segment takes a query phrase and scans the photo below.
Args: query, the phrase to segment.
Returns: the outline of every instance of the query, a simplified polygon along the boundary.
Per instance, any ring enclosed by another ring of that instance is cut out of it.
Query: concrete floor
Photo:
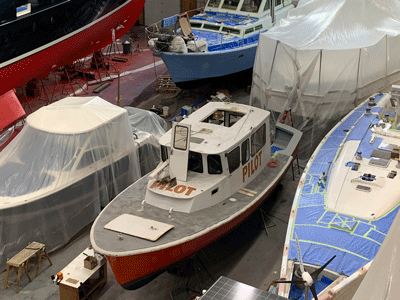
[[[268,214],[269,218],[265,218],[268,228],[268,236],[266,233],[260,211],[256,211],[251,217],[230,233],[218,241],[203,250],[198,257],[215,280],[222,275],[261,289],[267,289],[272,281],[279,278],[281,260],[289,213],[299,178],[296,168],[295,171],[295,180],[292,179],[292,171],[288,172],[282,181],[283,188],[276,190],[264,203],[262,209]],[[149,300],[164,299],[188,299],[193,293],[186,293],[186,284],[189,279],[189,289],[199,290],[206,289],[214,282],[203,270],[198,272],[201,282],[194,276],[183,276],[178,274],[183,272],[184,267],[177,268],[177,274],[166,272],[145,286],[135,291],[124,290],[116,281],[110,267],[108,265],[108,282],[102,289],[95,292],[92,299],[145,299]],[[90,244],[89,234],[90,230],[90,225],[85,228],[66,246],[50,254],[53,263],[51,267],[46,260],[41,265],[40,275],[30,283],[26,276],[22,277],[20,293],[15,294],[13,284],[6,290],[0,291],[0,299],[59,299],[58,286],[51,283],[50,276],[57,273],[62,269]],[[30,274],[34,273],[33,267]],[[174,298],[170,297],[172,292]]]
[[[207,288],[222,275],[261,289],[267,289],[272,281],[279,277],[282,254],[288,218],[298,181],[300,176],[295,168],[295,178],[293,182],[291,169],[282,180],[283,189],[277,191],[264,203],[263,209],[271,219],[266,218],[268,229],[268,236],[266,233],[261,215],[258,211],[236,229],[217,242],[206,248],[198,256],[198,261],[202,261],[212,276],[213,280],[203,271],[198,271],[201,285],[195,276],[183,276],[178,274],[183,273],[183,264],[176,270],[175,274],[165,272],[147,285],[135,291],[124,290],[116,281],[110,267],[108,269],[108,282],[102,289],[95,292],[92,299],[188,299],[193,293],[186,293],[186,284],[189,279],[189,288],[199,291]],[[90,224],[80,232],[72,241],[62,248],[50,254],[53,265],[49,266],[47,260],[42,263],[40,275],[30,283],[26,276],[22,276],[20,293],[15,294],[13,284],[6,290],[0,290],[0,299],[59,299],[58,287],[51,282],[50,276],[58,272],[62,269],[90,244],[89,234],[90,230]],[[144,108],[150,108],[154,104],[158,106],[169,105],[172,116],[178,113],[183,105],[191,104],[201,96],[201,91],[190,90],[177,94],[157,94],[146,101],[141,102],[138,106]],[[244,87],[237,89],[229,89],[234,102],[247,103],[249,96]],[[31,274],[35,273],[31,268]]]
[[[182,264],[175,268],[173,273],[165,272],[147,285],[135,291],[124,290],[116,281],[110,267],[108,269],[108,283],[100,290],[96,290],[91,299],[98,299],[188,299],[193,293],[187,292],[187,287],[192,290],[199,290],[206,289],[222,275],[261,289],[267,289],[272,281],[279,278],[281,260],[289,213],[300,176],[295,167],[295,180],[292,179],[292,173],[290,169],[282,181],[283,188],[275,191],[263,205],[263,210],[269,215],[266,219],[268,228],[268,236],[265,231],[263,221],[259,210],[233,231],[198,254],[194,265],[197,270],[202,262],[213,278],[209,277],[203,269],[191,276],[181,274],[193,269]],[[90,230],[90,225],[85,228],[65,246],[50,254],[52,266],[45,260],[42,264],[39,276],[29,283],[27,276],[22,276],[20,293],[15,294],[13,284],[7,290],[3,290],[3,283],[4,271],[1,275],[0,299],[59,299],[59,293],[58,286],[52,283],[50,276],[60,271],[90,244],[89,234]],[[183,105],[190,105],[200,98],[205,91],[201,89],[185,91],[175,94],[155,94],[155,86],[154,82],[146,88],[132,105],[146,109],[150,108],[154,105],[161,107],[166,105],[170,106],[170,117],[175,116]],[[234,85],[220,87],[229,90],[233,102],[248,103],[249,95],[246,91],[246,87],[238,87]],[[32,266],[30,274],[34,275],[34,270]],[[304,166],[305,162],[299,163]]]

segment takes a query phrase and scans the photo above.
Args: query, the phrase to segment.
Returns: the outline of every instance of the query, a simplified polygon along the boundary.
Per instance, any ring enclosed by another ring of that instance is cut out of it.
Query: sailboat
[[[304,171],[297,188],[290,216],[284,248],[279,287],[279,295],[293,299],[310,299],[307,294],[310,289],[314,299],[351,299],[382,244],[392,224],[400,206],[399,194],[400,190],[398,171],[400,167],[399,153],[400,139],[400,88],[394,85],[391,93],[379,93],[370,97],[352,111],[335,126],[323,139],[312,155]]]

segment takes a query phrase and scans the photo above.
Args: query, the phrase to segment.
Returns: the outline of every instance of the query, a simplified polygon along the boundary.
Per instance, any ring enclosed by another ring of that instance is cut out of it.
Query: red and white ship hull
[[[130,29],[137,21],[144,7],[145,0],[131,0],[122,5],[104,16],[83,27],[41,47],[0,64],[0,96],[13,88],[24,85],[30,80],[34,78],[46,77],[48,73],[87,55],[98,49],[106,46],[112,42],[112,30],[115,30],[115,38],[118,39]]]
[[[185,238],[179,243],[156,251],[133,255],[121,256],[116,256],[106,255],[116,279],[119,284],[127,289],[137,289],[150,281],[171,266],[197,252],[221,238],[234,228],[240,224],[256,210],[270,194],[275,188],[282,178],[291,164],[291,159],[282,170],[274,183],[266,189],[264,194],[259,196],[249,207],[244,210],[237,213],[224,223],[216,225],[194,236]]]

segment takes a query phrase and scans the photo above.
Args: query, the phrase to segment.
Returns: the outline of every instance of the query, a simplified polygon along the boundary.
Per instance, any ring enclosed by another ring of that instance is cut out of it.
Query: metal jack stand
[[[260,209],[260,213],[263,220],[264,227],[266,232],[267,236],[269,235],[268,230],[268,228],[271,228],[277,226],[276,224],[269,215],[269,214],[265,212],[261,207]],[[267,223],[265,219],[265,217],[268,218],[268,219],[272,224],[267,225]]]
[[[182,297],[186,297],[184,299],[190,299],[195,295],[201,295],[202,288],[200,287],[205,286],[201,276],[203,274],[207,275],[214,283],[215,280],[201,259],[200,254],[202,254],[210,266],[211,263],[206,255],[204,251],[200,251],[189,258],[185,267],[185,272],[189,273],[189,276],[186,282],[185,288],[185,292],[174,291],[170,293],[171,299],[176,300],[183,299]],[[190,283],[194,275],[196,280],[198,284],[194,288],[190,287]]]
[[[305,169],[301,167],[299,163],[298,155],[296,153],[296,155],[293,160],[291,164],[292,170],[292,178],[293,182],[295,180],[294,163],[296,159],[297,164],[298,174],[301,175],[300,171],[300,167],[301,169]]]

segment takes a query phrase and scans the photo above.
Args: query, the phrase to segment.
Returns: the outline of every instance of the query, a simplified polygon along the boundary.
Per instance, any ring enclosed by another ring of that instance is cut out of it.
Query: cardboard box
[[[90,270],[94,269],[97,265],[97,260],[96,258],[92,256],[89,256],[84,259],[84,267]]]

